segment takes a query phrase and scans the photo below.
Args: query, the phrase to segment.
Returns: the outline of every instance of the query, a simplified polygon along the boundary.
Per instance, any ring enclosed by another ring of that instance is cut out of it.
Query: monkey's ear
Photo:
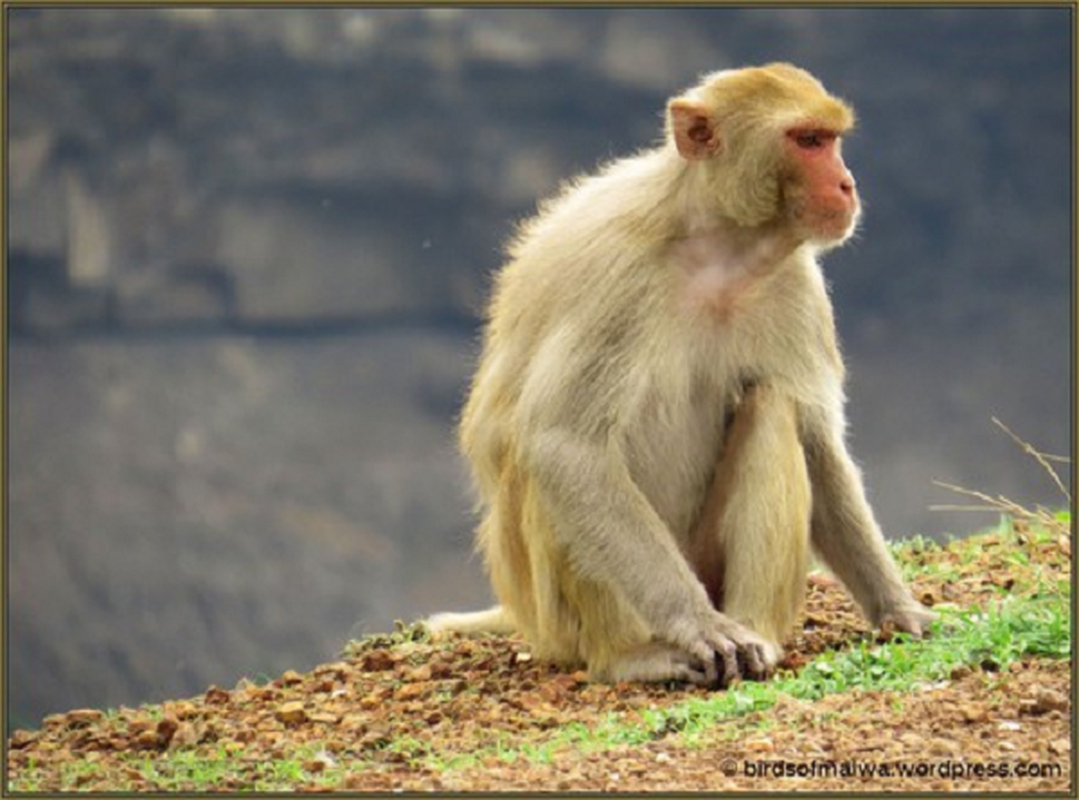
[[[721,144],[718,127],[701,102],[683,98],[676,98],[669,103],[668,110],[672,135],[679,154],[686,159],[695,160],[709,158],[719,151]]]

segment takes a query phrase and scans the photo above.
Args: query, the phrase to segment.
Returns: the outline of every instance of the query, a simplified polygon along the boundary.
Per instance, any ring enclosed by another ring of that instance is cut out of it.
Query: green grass
[[[182,750],[158,754],[132,757],[127,765],[140,773],[142,779],[153,783],[155,791],[178,792],[216,791],[224,789],[260,792],[293,791],[299,786],[312,785],[337,786],[346,772],[341,766],[327,767],[322,773],[310,773],[305,765],[321,751],[319,744],[308,744],[290,753],[286,757],[252,763],[245,769],[237,754],[221,746],[217,752],[206,754]],[[120,791],[132,789],[132,785],[116,787]],[[65,779],[64,788],[72,788]]]

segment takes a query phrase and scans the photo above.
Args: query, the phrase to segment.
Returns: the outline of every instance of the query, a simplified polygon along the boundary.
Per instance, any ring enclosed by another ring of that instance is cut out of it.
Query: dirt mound
[[[302,675],[291,671],[263,687],[243,682],[232,691],[213,687],[201,697],[118,711],[79,710],[46,718],[39,731],[17,731],[8,743],[9,788],[42,790],[197,790],[284,789],[402,790],[718,791],[735,789],[1061,791],[1070,789],[1071,665],[1061,661],[1027,659],[1002,670],[992,662],[955,669],[949,679],[903,692],[836,693],[811,704],[783,696],[775,707],[722,720],[703,735],[683,736],[674,716],[655,726],[656,712],[713,695],[704,688],[630,684],[589,684],[583,672],[566,673],[532,659],[527,643],[511,638],[429,640],[419,627],[355,644],[347,657]],[[939,548],[905,557],[923,567],[948,564],[948,581],[934,579],[942,570],[926,569],[912,582],[917,597],[930,604],[972,605],[1029,583],[1031,568],[1056,581],[1068,577],[1070,541],[1036,543],[1020,538],[1024,558],[1016,558],[1016,541],[990,536],[961,556]],[[872,635],[845,593],[829,578],[812,576],[802,630],[788,642],[785,668],[796,671],[822,651],[846,647]],[[596,744],[587,732],[614,718],[646,732],[631,741]]]

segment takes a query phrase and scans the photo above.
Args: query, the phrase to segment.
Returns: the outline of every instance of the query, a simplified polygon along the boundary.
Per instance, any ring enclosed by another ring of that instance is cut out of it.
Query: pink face
[[[800,224],[809,238],[828,243],[837,243],[848,237],[853,231],[858,219],[860,205],[853,176],[841,158],[841,143],[839,135],[831,130],[811,127],[789,129],[783,141],[793,176],[792,183],[785,194],[794,217]]]

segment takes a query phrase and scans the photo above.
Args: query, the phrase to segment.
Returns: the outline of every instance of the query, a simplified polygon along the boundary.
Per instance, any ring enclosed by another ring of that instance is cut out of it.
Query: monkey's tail
[[[516,626],[511,616],[499,604],[486,610],[462,613],[448,612],[436,614],[428,618],[425,623],[431,632],[452,631],[467,633],[477,633],[482,632],[498,634],[508,634],[516,631]]]

